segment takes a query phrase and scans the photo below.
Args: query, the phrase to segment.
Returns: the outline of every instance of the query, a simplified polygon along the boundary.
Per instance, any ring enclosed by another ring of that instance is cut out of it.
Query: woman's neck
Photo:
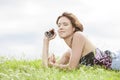
[[[70,36],[64,39],[65,42],[71,49],[72,45],[72,41],[73,35]]]

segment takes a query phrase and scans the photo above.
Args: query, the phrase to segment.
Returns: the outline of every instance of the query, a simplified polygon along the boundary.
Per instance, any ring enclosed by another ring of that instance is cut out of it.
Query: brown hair
[[[73,27],[75,27],[75,32],[78,31],[84,32],[83,31],[83,26],[77,18],[76,16],[71,13],[64,12],[62,15],[57,18],[56,23],[57,25],[59,20],[59,19],[64,16],[65,17],[67,17],[71,22]]]

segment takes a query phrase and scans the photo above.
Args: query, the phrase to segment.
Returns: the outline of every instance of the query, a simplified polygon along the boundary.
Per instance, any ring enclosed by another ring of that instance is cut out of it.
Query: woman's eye
[[[60,25],[62,24],[58,24],[58,27],[62,26]]]
[[[63,23],[64,26],[68,26],[68,23]]]
[[[60,25],[57,26],[60,27]]]
[[[70,24],[66,23],[61,23],[63,24],[58,24],[58,27],[62,26],[60,25],[67,26]]]

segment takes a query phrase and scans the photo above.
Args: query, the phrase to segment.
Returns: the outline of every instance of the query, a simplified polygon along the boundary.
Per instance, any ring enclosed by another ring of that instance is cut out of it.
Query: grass
[[[70,70],[72,71],[58,69],[56,68],[46,68],[42,67],[41,62],[41,60],[35,60],[29,61],[23,60],[9,59],[11,60],[1,57],[0,58],[0,80],[119,80],[120,78],[120,71],[107,70],[98,66],[91,67],[87,67],[83,66],[76,70]]]

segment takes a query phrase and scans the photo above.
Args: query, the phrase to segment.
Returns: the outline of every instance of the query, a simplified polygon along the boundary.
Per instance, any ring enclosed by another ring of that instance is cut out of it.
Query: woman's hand
[[[56,62],[55,55],[53,53],[48,59],[48,65],[50,66],[54,66],[54,65]]]
[[[56,63],[55,55],[53,54],[48,58],[48,62]]]

